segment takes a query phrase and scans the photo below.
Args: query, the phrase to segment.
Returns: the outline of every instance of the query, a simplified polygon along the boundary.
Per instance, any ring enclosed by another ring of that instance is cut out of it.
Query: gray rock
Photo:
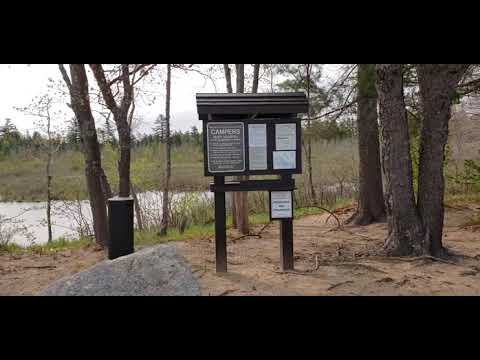
[[[200,287],[193,275],[189,266],[173,245],[165,244],[145,249],[130,255],[118,258],[114,260],[108,260],[98,264],[89,269],[66,278],[61,279],[42,291],[39,295],[46,296],[196,296],[200,295]]]

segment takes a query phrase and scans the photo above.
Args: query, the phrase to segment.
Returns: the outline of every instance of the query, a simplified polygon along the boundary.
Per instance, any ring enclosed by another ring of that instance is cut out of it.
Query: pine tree
[[[114,130],[109,119],[110,118],[106,118],[105,125],[105,142],[107,142],[113,146],[116,146],[117,142],[117,141],[114,134]]]
[[[67,130],[66,141],[70,146],[76,146],[80,144],[81,142],[80,130],[77,122],[75,118],[71,118],[68,122],[68,126]]]
[[[6,118],[5,120],[5,124],[2,126],[0,126],[0,137],[6,137],[14,133],[18,133],[18,131],[16,127],[12,122],[10,118]]]

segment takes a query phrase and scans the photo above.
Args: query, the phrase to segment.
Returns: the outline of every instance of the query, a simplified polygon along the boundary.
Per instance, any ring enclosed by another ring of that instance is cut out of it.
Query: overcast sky
[[[28,105],[34,97],[45,94],[47,90],[48,79],[61,80],[60,73],[56,64],[34,64],[30,65],[20,64],[0,64],[0,125],[9,117],[21,132],[36,130],[33,119],[14,109],[14,107],[20,107]],[[216,92],[213,84],[200,74],[193,72],[185,73],[175,68],[172,74],[171,107],[171,126],[173,130],[189,130],[193,125],[200,126],[196,110],[195,94],[199,92]],[[148,85],[148,89],[152,92],[150,96],[155,96],[155,100],[151,104],[140,100],[136,106],[136,116],[142,120],[135,130],[136,134],[149,132],[154,121],[158,114],[163,113],[165,105],[164,90],[164,85],[159,81],[156,83]],[[65,113],[64,117],[56,120],[58,124],[65,122],[65,116],[71,117],[73,115],[70,109],[64,104],[63,98],[58,106]],[[225,84],[219,76],[216,82],[217,92],[224,92]],[[335,72],[336,65],[325,65],[325,72],[328,77]]]

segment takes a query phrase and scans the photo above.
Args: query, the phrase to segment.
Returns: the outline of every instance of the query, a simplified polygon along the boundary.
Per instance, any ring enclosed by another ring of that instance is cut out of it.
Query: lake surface
[[[48,232],[46,224],[46,202],[0,202],[0,218],[12,218],[27,229],[28,234],[20,233],[15,234],[10,242],[23,246],[48,243]],[[76,202],[72,201],[52,201],[52,230],[54,240],[63,237],[69,239],[79,238],[77,229],[80,222],[80,214],[85,218],[87,222],[91,223],[91,212],[89,201]],[[162,212],[162,193],[156,191],[137,194],[144,215],[144,222],[159,224]],[[171,207],[179,212],[183,211],[185,204],[213,200],[213,192],[174,192],[171,196]],[[322,187],[317,194],[319,199],[326,195],[339,196],[340,186],[336,184]],[[344,196],[352,196],[355,189],[353,184],[344,184],[341,191]],[[230,201],[230,195],[226,199],[228,208]]]
[[[24,226],[29,234],[21,233],[15,234],[10,242],[23,246],[48,243],[48,235],[46,223],[46,202],[0,202],[0,216],[4,218],[13,218],[17,222],[16,226]],[[91,212],[89,201],[74,202],[52,201],[52,230],[54,239],[64,237],[70,239],[74,239],[78,237],[76,229],[80,220],[80,214],[91,223]],[[138,194],[140,204],[150,213],[160,218],[161,214],[162,194],[159,192],[147,192]],[[172,197],[172,206],[174,206],[183,200],[192,199],[204,200],[213,198],[213,193],[207,192],[196,192],[194,193],[174,193]]]

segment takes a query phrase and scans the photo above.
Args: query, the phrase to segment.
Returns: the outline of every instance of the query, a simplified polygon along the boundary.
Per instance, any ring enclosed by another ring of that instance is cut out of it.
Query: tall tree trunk
[[[171,174],[171,152],[170,129],[170,108],[171,86],[171,64],[167,64],[167,71],[166,94],[166,115],[165,144],[166,162],[165,177],[163,193],[162,200],[162,219],[160,233],[162,235],[167,235],[169,212],[168,214],[169,194],[169,186]]]
[[[308,178],[308,185],[310,192],[311,200],[315,206],[317,201],[316,199],[316,195],[313,182],[312,156],[311,135],[311,119],[310,121],[311,115],[310,96],[311,74],[311,69],[312,65],[307,63],[306,67],[307,71],[306,75],[307,77],[307,91],[308,109],[307,114],[308,118],[307,125],[308,134],[307,138],[306,151]]]
[[[109,240],[106,201],[103,190],[101,177],[103,173],[101,162],[101,156],[94,119],[91,111],[88,90],[88,82],[84,64],[70,64],[71,82],[65,77],[66,73],[60,65],[60,69],[70,90],[72,107],[80,127],[85,157],[85,172],[93,218],[93,224],[96,242],[103,247],[107,245]]]
[[[245,90],[244,78],[245,80],[244,73],[244,64],[235,64],[236,72],[236,93],[243,93],[245,92],[244,88]]]
[[[47,207],[46,211],[48,234],[48,243],[51,243],[53,239],[52,233],[51,210],[51,180],[52,182],[51,168],[53,152],[52,146],[51,131],[51,120],[49,110],[49,104],[47,104],[47,126],[48,146],[47,163],[46,167],[47,185]]]
[[[231,76],[231,70],[229,66],[229,64],[223,64],[225,75],[227,91],[229,93],[233,93],[232,83]]]
[[[236,202],[235,209],[236,207],[236,222],[238,229],[241,233],[245,235],[249,233],[248,205],[248,192],[235,192],[234,195],[234,202]],[[236,93],[244,93],[245,89],[244,64],[235,64],[236,68]],[[235,179],[239,181],[249,179],[245,176],[240,176]]]
[[[232,227],[237,230],[237,219],[236,215],[237,213],[236,208],[236,204],[235,193],[233,192],[228,193],[231,205],[232,223]],[[233,93],[231,74],[231,70],[229,66],[229,64],[223,64],[226,82],[226,86],[228,94],[229,93]]]
[[[467,68],[466,64],[418,64],[417,69],[422,102],[423,122],[421,134],[419,169],[418,208],[425,231],[425,242],[426,252],[435,256],[443,256],[442,235],[443,231],[444,211],[443,201],[444,195],[444,180],[443,169],[445,157],[445,148],[448,138],[448,126],[451,113],[451,106],[456,87]]]
[[[130,175],[131,141],[131,130],[129,122],[129,112],[130,107],[133,101],[133,82],[130,81],[129,64],[121,64],[121,74],[120,78],[123,85],[123,96],[119,105],[117,104],[112,92],[110,85],[107,81],[105,76],[105,72],[101,64],[89,64],[94,75],[101,92],[106,105],[113,115],[116,125],[119,138],[120,158],[118,163],[119,185],[119,197],[129,197],[130,193]],[[133,117],[133,110],[130,114]]]
[[[104,194],[105,200],[107,203],[108,199],[109,199],[113,197],[113,194],[109,183],[106,175],[103,168],[101,168],[100,171],[100,175],[102,187],[102,190]]]
[[[109,185],[108,179],[104,171],[103,166],[100,170],[101,174],[100,175],[100,179],[102,186],[102,191],[104,195],[105,201],[105,205],[108,206],[108,199],[112,198],[113,196],[110,184]],[[75,111],[74,113],[74,121],[76,122],[79,133],[79,137],[80,149],[84,156],[85,158],[85,151],[83,139],[81,133],[80,124],[76,116]],[[70,81],[67,75],[63,66],[61,66],[61,71],[66,73],[63,74],[66,81]],[[71,104],[67,104],[72,110],[73,110]],[[72,85],[69,85],[69,89],[70,87]]]
[[[253,67],[254,67],[253,72],[252,91],[252,93],[256,93],[258,92],[259,76],[260,64],[254,64]]]
[[[387,254],[396,256],[407,255],[419,255],[423,253],[423,228],[415,204],[412,174],[412,164],[410,154],[410,142],[403,90],[402,64],[377,64],[376,68],[378,97],[380,110],[380,119],[383,145],[382,162],[384,167],[386,187],[385,197],[388,220],[388,235],[384,247]]]
[[[125,116],[125,119],[119,119],[117,122],[117,126],[119,135],[120,157],[118,163],[119,185],[119,197],[130,197],[130,174],[131,140],[130,129],[127,120]]]
[[[48,234],[48,243],[51,243],[53,239],[52,232],[51,211],[51,183],[52,177],[50,174],[50,161],[49,159],[47,166],[47,207],[46,211]]]
[[[270,83],[271,93],[274,93],[274,64],[270,64]]]
[[[137,225],[139,230],[142,231],[144,230],[143,221],[143,216],[141,208],[135,188],[132,182],[131,185],[131,192],[134,202],[134,208],[137,221]]]
[[[359,194],[357,211],[350,220],[357,225],[367,225],[373,222],[385,221],[385,209],[379,147],[379,135],[377,113],[377,94],[375,86],[375,64],[358,64],[357,83],[358,89],[357,122],[358,138],[359,160]]]

